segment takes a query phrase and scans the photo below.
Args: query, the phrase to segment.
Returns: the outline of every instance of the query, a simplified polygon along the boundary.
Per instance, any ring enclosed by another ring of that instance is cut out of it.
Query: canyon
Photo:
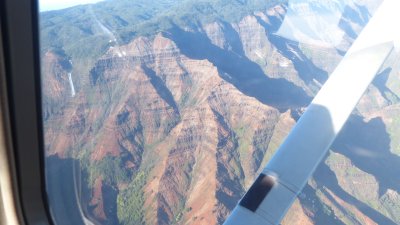
[[[275,1],[260,8],[247,7],[250,11],[234,19],[221,16],[193,23],[184,12],[176,17],[190,22],[182,25],[171,19],[164,29],[158,28],[143,34],[136,31],[123,8],[127,4],[137,8],[139,4],[107,1],[91,5],[42,13],[41,30],[42,50],[41,54],[43,118],[49,201],[54,218],[61,221],[73,217],[77,224],[82,223],[82,213],[94,224],[222,224],[239,200],[274,153],[367,22],[378,5],[375,1],[360,1],[345,8],[337,28],[345,33],[340,44],[334,47],[314,46],[290,40],[275,34],[284,20],[288,4]],[[400,145],[400,105],[399,72],[395,69],[396,58],[392,58],[368,89],[326,157],[281,224],[400,224]],[[165,8],[171,10],[177,7],[209,11],[199,3],[187,1],[179,7],[165,0]],[[61,201],[75,209],[64,210],[55,205]],[[111,10],[109,15],[96,13],[96,8]],[[78,15],[84,11],[91,19]],[[247,6],[249,2],[234,1]]]

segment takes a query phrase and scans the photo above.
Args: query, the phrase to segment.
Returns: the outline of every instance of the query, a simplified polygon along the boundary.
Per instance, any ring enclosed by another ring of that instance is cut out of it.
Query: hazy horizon
[[[96,3],[105,0],[39,0],[39,11],[42,12],[54,10],[58,10],[67,8],[79,5],[94,3]]]

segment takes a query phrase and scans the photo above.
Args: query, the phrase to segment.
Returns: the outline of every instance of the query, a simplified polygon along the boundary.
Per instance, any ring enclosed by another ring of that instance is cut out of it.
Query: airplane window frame
[[[15,190],[18,197],[18,206],[23,212],[16,212],[26,224],[50,225],[55,223],[51,220],[45,185],[44,150],[42,115],[40,66],[39,29],[38,20],[39,16],[38,3],[36,0],[2,0],[0,3],[0,33],[2,41],[0,44],[3,48],[3,54],[0,54],[0,60],[4,60],[4,69],[5,83],[0,85],[1,87],[6,86],[7,90],[8,109],[10,128],[9,132],[12,137],[12,145],[13,153],[15,157],[16,183],[19,188]]]
[[[38,3],[34,0],[4,0],[0,2],[0,12],[1,34],[3,42],[4,69],[5,85],[7,88],[8,112],[10,120],[10,134],[12,138],[11,143],[15,159],[15,163],[16,177],[16,184],[19,188],[14,193],[17,197],[17,208],[21,209],[21,213],[16,210],[20,220],[28,224],[49,225],[54,223],[51,220],[45,187],[44,154],[44,146],[42,120],[40,70],[40,58],[38,22]]]

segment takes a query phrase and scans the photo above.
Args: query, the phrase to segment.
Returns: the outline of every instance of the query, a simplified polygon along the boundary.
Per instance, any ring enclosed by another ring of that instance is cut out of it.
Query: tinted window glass
[[[54,4],[41,0],[40,20],[43,108],[45,140],[47,191],[54,220],[59,224],[222,224],[263,168],[374,13],[381,1],[371,0],[337,1],[256,1],[132,0],[112,0],[80,5],[73,2]],[[282,224],[400,224],[400,183],[397,178],[400,171],[400,132],[399,77],[395,58],[391,58],[370,86],[328,154],[285,218]]]

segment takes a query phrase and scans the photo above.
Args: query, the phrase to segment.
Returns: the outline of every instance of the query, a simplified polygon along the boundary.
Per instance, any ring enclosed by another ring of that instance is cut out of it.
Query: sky
[[[94,3],[102,1],[103,0],[39,0],[39,9],[41,12],[45,11],[61,9],[70,7],[78,5],[85,4]]]

